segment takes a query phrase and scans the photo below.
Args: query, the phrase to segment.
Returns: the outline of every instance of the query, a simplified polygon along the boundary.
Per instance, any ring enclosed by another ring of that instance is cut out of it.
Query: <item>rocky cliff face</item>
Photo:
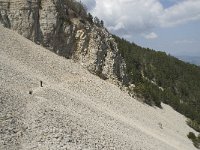
[[[115,81],[121,81],[121,83],[125,83],[127,79],[125,73],[125,64],[121,56],[119,55],[117,45],[109,32],[104,28],[91,23],[85,19],[77,15],[70,7],[67,2],[68,0],[0,0],[0,21],[5,27],[10,28],[16,31],[20,34],[33,41],[57,53],[58,54],[67,58],[71,58],[80,63],[90,71],[98,75],[104,79],[111,79]]]

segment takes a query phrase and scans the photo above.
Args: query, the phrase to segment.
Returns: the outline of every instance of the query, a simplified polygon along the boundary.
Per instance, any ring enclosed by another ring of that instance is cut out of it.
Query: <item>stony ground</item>
[[[93,75],[84,69],[78,64],[70,60],[67,60],[31,42],[12,31],[0,27],[0,150],[98,150],[158,150],[191,150],[195,149],[191,142],[187,137],[188,132],[193,130],[186,125],[186,118],[176,112],[170,107],[163,104],[163,109],[150,107],[137,101],[121,91],[118,87],[108,82],[104,81]],[[40,87],[40,81],[43,81],[43,87]]]

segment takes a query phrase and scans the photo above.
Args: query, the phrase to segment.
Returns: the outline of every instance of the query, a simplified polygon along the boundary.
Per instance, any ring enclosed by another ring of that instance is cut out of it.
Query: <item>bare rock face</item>
[[[20,34],[33,41],[53,51],[58,54],[67,58],[72,58],[76,61],[81,63],[84,67],[88,68],[88,70],[104,79],[117,79],[114,81],[121,81],[117,83],[125,83],[127,79],[124,71],[126,66],[122,58],[118,52],[117,45],[111,35],[106,29],[102,27],[98,27],[95,25],[90,23],[86,20],[75,14],[73,12],[67,4],[66,1],[68,0],[0,0],[0,23],[4,25],[5,27],[10,28],[16,31]]]

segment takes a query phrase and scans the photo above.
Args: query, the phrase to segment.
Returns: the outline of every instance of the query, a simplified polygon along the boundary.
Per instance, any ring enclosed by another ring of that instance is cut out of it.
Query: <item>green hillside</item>
[[[125,60],[127,65],[127,70],[126,70],[130,80],[130,83],[135,84],[135,88],[131,89],[130,88],[130,92],[136,92],[138,96],[143,97],[146,103],[150,105],[155,105],[162,108],[161,102],[171,105],[174,109],[188,117],[193,120],[200,122],[200,67],[187,63],[181,61],[174,57],[167,54],[163,52],[158,52],[147,48],[143,48],[118,37],[114,36],[115,39],[118,44],[118,47],[122,56]]]

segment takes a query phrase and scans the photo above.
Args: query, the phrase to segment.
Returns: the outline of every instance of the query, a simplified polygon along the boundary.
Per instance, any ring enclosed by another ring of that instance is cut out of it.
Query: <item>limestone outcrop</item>
[[[118,51],[117,45],[109,32],[103,27],[98,26],[95,24],[90,22],[83,17],[76,14],[72,9],[68,2],[70,0],[0,0],[0,23],[4,26],[8,28],[12,29],[16,31],[20,34],[36,43],[41,45],[58,54],[67,58],[71,58],[78,62],[88,69],[91,72],[99,76],[104,79],[110,79],[119,83],[127,83],[127,78],[125,72],[125,63]]]

